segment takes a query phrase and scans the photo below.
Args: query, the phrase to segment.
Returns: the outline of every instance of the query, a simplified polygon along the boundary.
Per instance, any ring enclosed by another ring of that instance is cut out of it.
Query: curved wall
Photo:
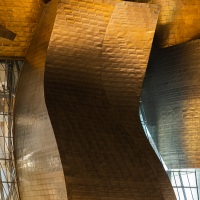
[[[200,40],[196,40],[164,49],[158,49],[154,48],[151,54],[144,83],[141,97],[147,120],[147,124],[162,157],[168,167],[177,169],[186,168],[200,168],[200,148],[199,144],[200,114],[199,112],[200,108],[200,62],[199,58],[200,54]]]
[[[77,200],[104,199],[110,200],[149,199],[175,199],[171,185],[165,172],[143,132],[139,118],[138,113],[140,91],[158,16],[158,7],[154,5],[132,3],[117,3],[114,10],[115,1],[92,1],[88,2],[72,0],[74,1],[62,1],[59,7],[48,49],[45,71],[45,99],[57,142],[62,162],[69,199]],[[137,17],[137,21],[133,19]]]
[[[48,44],[55,18],[58,4],[56,0],[52,0],[45,9],[31,45],[28,51],[25,63],[22,70],[17,91],[15,110],[15,135],[14,140],[16,164],[17,173],[19,178],[19,188],[21,200],[28,200],[61,199],[66,200],[67,196],[65,183],[62,166],[60,160],[60,158],[54,134],[47,111],[44,99],[44,90],[43,85],[45,61]]]
[[[157,26],[156,30],[155,39],[160,47],[162,48],[175,45],[180,44],[184,42],[199,38],[200,36],[200,27],[199,23],[200,17],[199,12],[200,14],[200,1],[198,0],[132,0],[130,1],[136,2],[147,3],[151,3],[160,5],[160,12]]]
[[[37,199],[102,200],[127,200],[132,199],[145,200],[174,200],[175,198],[171,185],[161,163],[155,154],[143,132],[138,114],[140,92],[158,16],[158,9],[156,5],[129,3],[118,3],[114,1],[96,0],[92,1],[78,0],[64,0],[60,1],[52,0],[46,7],[31,45],[21,76],[17,93],[16,108],[15,142],[20,194],[22,199]]]

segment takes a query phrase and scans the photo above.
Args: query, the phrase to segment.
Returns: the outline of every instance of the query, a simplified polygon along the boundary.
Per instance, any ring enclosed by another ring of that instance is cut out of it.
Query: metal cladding
[[[145,3],[146,2],[151,3],[155,3],[161,6],[161,12],[159,17],[158,24],[156,31],[156,39],[161,47],[165,47],[174,45],[179,44],[186,41],[194,39],[199,38],[200,32],[200,26],[199,22],[200,18],[200,0],[131,0],[133,1]],[[7,29],[12,31],[17,34],[15,41],[10,41],[4,38],[0,38],[0,56],[13,57],[25,57],[26,53],[34,34],[41,16],[42,11],[44,7],[44,3],[48,3],[50,0],[25,0],[21,1],[7,0],[0,0],[0,25],[6,25]]]
[[[9,30],[0,25],[0,37],[6,38],[10,40],[14,40],[16,36],[16,34]]]
[[[157,26],[156,30],[155,39],[160,47],[166,47],[176,45],[190,40],[199,38],[200,36],[200,23],[199,25],[200,17],[200,1],[198,0],[130,0],[134,2],[149,3],[157,4],[161,6],[161,11],[159,17]]]
[[[161,5],[161,11],[160,13],[158,25],[156,31],[156,39],[160,47],[164,47],[176,45],[190,40],[199,38],[200,36],[200,26],[199,22],[200,18],[199,12],[200,14],[200,1],[198,0],[153,0],[150,2],[155,3]]]
[[[26,53],[34,34],[38,24],[44,5],[44,3],[40,0],[22,0],[24,1],[16,0],[17,1],[11,0],[1,0],[0,3],[0,25],[5,26],[6,24],[6,28],[17,34],[17,35],[14,41],[13,41],[3,38],[0,37],[0,56],[13,57],[25,57]],[[1,32],[0,35],[1,37]]]
[[[64,172],[68,198],[75,200],[105,199],[110,200],[148,199],[159,200],[164,199],[168,200],[175,199],[172,188],[165,172],[143,132],[138,114],[139,96],[157,20],[159,10],[157,5],[130,3],[100,0],[89,1],[77,0],[62,0],[58,7],[57,14],[47,52],[44,79],[45,100],[57,143]],[[118,94],[119,90],[124,92],[120,98]],[[123,109],[119,110],[121,105]],[[130,86],[135,83],[134,87]]]
[[[200,40],[196,40],[164,49],[157,50],[154,48],[151,54],[148,68],[144,82],[142,94],[142,104],[144,107],[148,126],[151,133],[153,133],[153,137],[157,145],[159,151],[163,159],[169,168],[200,168],[200,151],[199,140],[200,118],[200,62],[199,58],[200,54]]]
[[[19,188],[21,200],[26,200],[63,199],[67,200],[67,196],[63,171],[57,146],[54,134],[48,115],[45,103],[44,96],[43,80],[44,78],[44,69],[47,49],[57,10],[57,0],[50,2],[44,11],[39,25],[27,54],[27,56],[21,75],[18,87],[15,111],[15,136],[14,140],[16,164],[19,180]]]

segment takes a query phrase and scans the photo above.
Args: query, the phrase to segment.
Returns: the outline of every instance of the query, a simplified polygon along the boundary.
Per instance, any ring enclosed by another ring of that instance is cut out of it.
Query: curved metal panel
[[[200,1],[198,0],[130,0],[134,2],[149,3],[157,4],[161,6],[161,11],[159,16],[158,23],[156,30],[155,40],[161,48],[175,45],[194,39],[196,39],[200,37],[200,23],[199,25],[200,17]]]
[[[66,200],[67,196],[65,182],[62,167],[58,150],[52,127],[48,115],[44,99],[44,91],[43,86],[44,70],[46,55],[48,44],[55,18],[57,9],[58,2],[56,0],[52,0],[45,9],[38,28],[28,51],[27,56],[21,75],[18,87],[15,108],[15,137],[14,139],[17,169],[19,180],[19,187],[21,200],[36,200],[53,199]]]
[[[163,168],[143,133],[138,113],[140,90],[158,15],[158,6],[126,3],[117,5],[111,18],[116,1],[95,0],[91,1],[77,0],[63,0],[59,6],[47,53],[44,84],[46,104],[55,134],[62,162],[69,199],[79,200],[100,199],[118,200],[139,199],[159,199],[175,199],[172,188]],[[122,91],[117,89],[124,88],[124,93],[128,94],[128,98],[121,97],[121,104],[115,106],[110,98],[113,91],[109,91],[111,85],[114,89],[114,93],[118,92],[123,95]],[[118,74],[118,79],[107,87],[106,75],[109,79],[116,79]],[[130,71],[130,73],[118,73],[113,63],[120,66],[119,72]],[[104,67],[105,61],[111,64],[110,71]],[[119,105],[126,108],[120,116],[119,111]],[[124,83],[131,85],[135,83],[135,87],[124,87]],[[111,31],[116,40],[112,38],[108,44]],[[130,76],[131,72],[135,74],[133,82]],[[133,16],[137,16],[137,24]],[[132,41],[137,46],[133,48]],[[130,112],[126,113],[129,106]],[[140,32],[140,38],[136,31]],[[110,25],[107,26],[111,17]]]
[[[161,13],[160,13],[158,25],[156,31],[156,39],[160,47],[164,47],[176,45],[190,40],[199,38],[200,36],[200,26],[199,22],[200,18],[199,12],[200,14],[200,1],[198,0],[152,0],[152,2],[161,5]]]
[[[200,108],[200,62],[199,58],[200,54],[200,40],[196,40],[190,42],[160,50],[153,49],[151,56],[142,91],[142,104],[144,108],[149,129],[154,136],[154,140],[163,159],[168,167],[177,169],[186,168],[200,168],[200,148],[199,144],[200,114],[199,112]]]

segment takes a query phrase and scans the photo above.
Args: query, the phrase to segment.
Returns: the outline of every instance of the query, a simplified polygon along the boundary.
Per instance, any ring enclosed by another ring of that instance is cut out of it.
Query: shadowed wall
[[[154,140],[163,159],[169,168],[199,168],[200,164],[200,150],[199,141],[200,119],[200,83],[200,62],[199,58],[200,54],[200,40],[196,40],[172,47],[164,49],[159,49],[153,48],[150,58],[142,92],[142,104],[144,108],[147,120],[148,127],[150,132],[153,136]]]

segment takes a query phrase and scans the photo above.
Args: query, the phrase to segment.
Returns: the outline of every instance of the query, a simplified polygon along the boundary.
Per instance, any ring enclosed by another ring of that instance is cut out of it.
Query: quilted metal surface
[[[181,169],[182,168],[200,168],[200,151],[199,140],[200,118],[200,62],[199,58],[200,54],[200,40],[195,40],[179,45],[160,50],[153,49],[150,59],[148,68],[143,88],[142,99],[150,132],[153,133],[154,140],[156,143],[159,151],[165,162],[169,168]]]
[[[139,95],[158,16],[158,7],[154,5],[123,3],[117,3],[114,10],[115,1],[95,0],[91,1],[79,0],[63,0],[59,6],[47,53],[44,84],[46,104],[52,124],[61,158],[69,199],[77,200],[104,199],[108,200],[159,199],[175,199],[171,186],[162,166],[144,135],[138,115]]]
[[[21,200],[42,200],[46,199],[61,200],[67,200],[66,190],[64,177],[58,149],[51,124],[48,115],[45,103],[44,96],[43,80],[44,76],[44,70],[46,55],[48,44],[55,18],[58,4],[56,0],[52,0],[45,9],[38,28],[36,32],[27,54],[27,58],[23,67],[18,87],[15,108],[15,135],[14,140],[16,160],[16,164],[19,180],[19,188]]]
[[[161,11],[159,17],[158,24],[156,30],[156,36],[155,38],[157,42],[160,47],[166,47],[176,45],[190,40],[199,38],[200,36],[200,26],[199,22],[200,18],[199,12],[200,14],[200,1],[198,0],[130,0],[134,2],[149,3],[157,4],[161,6]]]
[[[158,44],[162,47],[172,46],[178,44],[194,39],[195,39],[200,37],[200,26],[199,22],[200,18],[199,12],[200,14],[200,1],[198,0],[152,0],[153,3],[156,3],[161,5],[161,12],[159,18],[159,23],[157,27],[156,34]]]
[[[1,0],[0,3],[0,25],[2,25],[9,30],[17,34],[16,38],[12,41],[0,37],[0,56],[13,57],[25,57],[26,53],[34,34],[38,24],[44,5],[44,3],[40,0]]]
[[[4,56],[9,57],[13,56],[16,57],[25,57],[28,48],[32,39],[41,15],[44,6],[43,0],[28,1],[30,0],[20,0],[16,1],[12,0],[7,0],[5,1],[0,1],[0,24],[5,25],[7,29],[17,34],[17,36],[14,41],[10,41],[4,38],[0,38],[0,56]],[[200,26],[198,22],[200,19],[199,13],[200,11],[200,4],[199,0],[136,0],[132,0],[138,2],[142,2],[155,3],[161,5],[161,11],[157,28],[156,33],[156,37],[160,46],[165,47],[175,45],[195,38],[199,38],[200,30]],[[49,1],[44,1],[45,3]]]

